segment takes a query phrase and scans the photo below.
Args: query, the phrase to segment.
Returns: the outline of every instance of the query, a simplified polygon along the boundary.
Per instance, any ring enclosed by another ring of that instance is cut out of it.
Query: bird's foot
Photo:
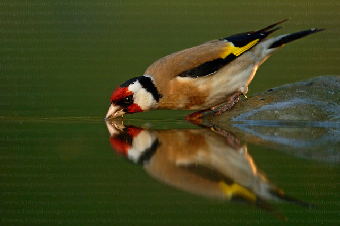
[[[206,111],[202,110],[201,110],[194,112],[186,116],[185,115],[185,120],[190,122],[194,124],[202,124],[203,120],[203,113]]]
[[[185,115],[185,120],[193,124],[198,125],[202,125],[203,123],[203,119],[205,115],[211,113],[212,111],[212,109],[208,109],[206,110],[200,110],[192,113],[186,116]]]
[[[205,113],[213,113],[213,116],[219,115],[232,108],[234,104],[240,100],[240,96],[242,95],[246,98],[247,98],[245,94],[243,92],[239,91],[237,92],[236,92],[230,96],[229,97],[227,102],[225,105],[215,108],[217,107],[213,107],[209,109],[205,110],[200,110],[192,113],[186,116],[185,115],[185,120],[190,122],[194,124],[202,124],[203,122],[203,117]]]
[[[216,116],[221,114],[232,108],[234,104],[240,100],[240,96],[243,95],[246,99],[247,97],[241,91],[237,91],[239,92],[236,92],[230,96],[229,96],[228,100],[226,104],[222,106],[217,108],[218,109],[212,110],[214,111],[213,115]]]

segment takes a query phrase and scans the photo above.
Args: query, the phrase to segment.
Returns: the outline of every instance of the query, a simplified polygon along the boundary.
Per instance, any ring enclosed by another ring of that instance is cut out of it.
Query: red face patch
[[[120,86],[116,88],[113,92],[111,96],[111,97],[110,101],[116,103],[120,100],[121,100],[127,96],[131,95],[134,93],[130,91],[129,91],[127,87],[120,87]]]
[[[130,114],[140,112],[142,112],[143,111],[139,105],[134,103],[132,104],[127,107],[127,112],[125,113]]]
[[[125,98],[131,95],[133,95],[133,91],[129,91],[128,87],[124,87],[118,86],[113,92],[110,101],[119,105],[120,105],[119,102],[120,102]],[[133,103],[126,106],[122,105],[120,106],[124,107],[124,111],[128,114],[131,114],[144,111],[143,110],[138,104],[134,103]]]

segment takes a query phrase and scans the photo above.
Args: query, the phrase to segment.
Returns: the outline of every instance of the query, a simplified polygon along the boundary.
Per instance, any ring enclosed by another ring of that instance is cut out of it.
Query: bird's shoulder
[[[230,42],[223,40],[211,40],[213,41],[206,42],[200,45],[173,53],[158,60],[148,67],[145,74],[150,75],[156,78],[164,78],[171,79],[178,76],[190,76],[190,74],[185,74],[194,68],[198,69],[195,72],[191,71],[192,77],[197,77],[206,75],[211,69],[211,65],[207,65],[208,67],[201,66],[205,64],[207,62],[211,62],[217,59],[223,59],[227,53],[229,49],[234,45]],[[198,68],[200,66],[202,67]]]

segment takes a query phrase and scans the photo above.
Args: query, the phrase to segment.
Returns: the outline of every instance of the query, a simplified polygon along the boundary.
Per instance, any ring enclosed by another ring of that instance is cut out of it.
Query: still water
[[[321,142],[312,144],[316,148],[308,148],[308,136],[313,136],[315,130],[306,130],[305,134],[297,135],[293,127],[294,141],[302,143],[298,149],[305,154],[281,150],[292,150],[290,142],[267,146],[265,142],[260,145],[245,139],[246,133],[235,132],[237,125],[229,127],[230,131],[208,124],[196,126],[182,120],[127,120],[107,121],[85,118],[67,118],[45,119],[30,118],[19,120],[1,119],[1,215],[3,224],[28,223],[106,223],[153,224],[232,223],[238,225],[249,223],[255,224],[290,223],[321,223],[334,224],[338,223],[339,209],[339,142],[338,137],[333,139],[333,144],[329,139],[327,145]],[[332,130],[339,133],[338,128],[320,128],[324,130]],[[283,127],[287,136],[289,128]]]
[[[280,125],[270,126],[235,124],[217,125],[210,123],[198,126],[184,121],[183,117],[190,112],[172,111],[150,112],[127,116],[123,122],[105,122],[103,118],[109,106],[109,98],[115,87],[130,78],[142,75],[148,66],[156,60],[173,52],[211,40],[261,28],[278,21],[292,17],[276,35],[312,28],[327,28],[323,32],[287,45],[276,53],[261,66],[249,87],[249,95],[278,86],[321,75],[339,75],[339,4],[335,1],[319,1],[315,0],[260,2],[232,2],[224,0],[208,1],[133,1],[50,1],[31,0],[27,1],[0,1],[0,209],[0,225],[76,223],[83,225],[109,223],[158,225],[163,223],[188,225],[204,223],[243,225],[247,223],[266,225],[277,223],[304,224],[339,224],[339,129],[337,125],[314,127],[307,125],[292,126]]]

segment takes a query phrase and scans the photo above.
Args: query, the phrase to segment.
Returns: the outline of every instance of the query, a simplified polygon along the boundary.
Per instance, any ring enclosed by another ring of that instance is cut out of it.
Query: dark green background
[[[328,29],[323,32],[287,45],[261,66],[254,80],[249,87],[251,93],[307,78],[323,75],[339,74],[339,4],[335,1],[286,1],[242,2],[224,1],[106,1],[20,1],[9,1],[1,4],[1,91],[2,99],[1,104],[2,116],[54,116],[103,117],[107,111],[110,96],[114,88],[129,78],[142,75],[148,66],[158,59],[173,52],[194,46],[209,40],[228,36],[233,34],[262,28],[272,23],[291,17],[292,19],[284,24],[284,28],[277,31],[275,35],[283,34],[315,27]]]
[[[242,225],[247,221],[260,224],[269,224],[282,221],[265,212],[252,207],[230,203],[219,203],[179,191],[155,181],[147,175],[140,166],[133,165],[113,153],[108,140],[109,136],[103,120],[109,105],[109,98],[115,87],[129,78],[142,75],[148,66],[156,60],[173,52],[197,45],[209,40],[228,36],[233,34],[262,28],[272,23],[291,17],[274,36],[315,27],[327,30],[287,45],[263,64],[249,88],[251,94],[277,86],[317,76],[339,74],[339,42],[340,4],[336,1],[219,1],[101,1],[0,1],[0,57],[1,177],[1,209],[2,224],[10,224],[8,218],[30,223],[54,219],[86,224],[80,220],[87,220],[99,223],[109,220],[121,222],[152,224],[168,223],[187,224],[209,222],[225,224],[229,223]],[[339,219],[339,167],[290,157],[276,151],[249,144],[248,149],[260,169],[267,173],[272,182],[291,194],[304,200],[318,203],[323,207],[318,210],[309,210],[290,205],[281,204],[277,207],[291,219],[291,223],[330,223],[329,220]],[[194,127],[180,120],[188,112],[178,111],[159,111],[126,116],[130,119],[145,119],[137,123],[164,128]],[[162,123],[169,118],[177,120],[166,124]],[[292,167],[284,167],[289,163]],[[299,176],[293,176],[297,171]]]

